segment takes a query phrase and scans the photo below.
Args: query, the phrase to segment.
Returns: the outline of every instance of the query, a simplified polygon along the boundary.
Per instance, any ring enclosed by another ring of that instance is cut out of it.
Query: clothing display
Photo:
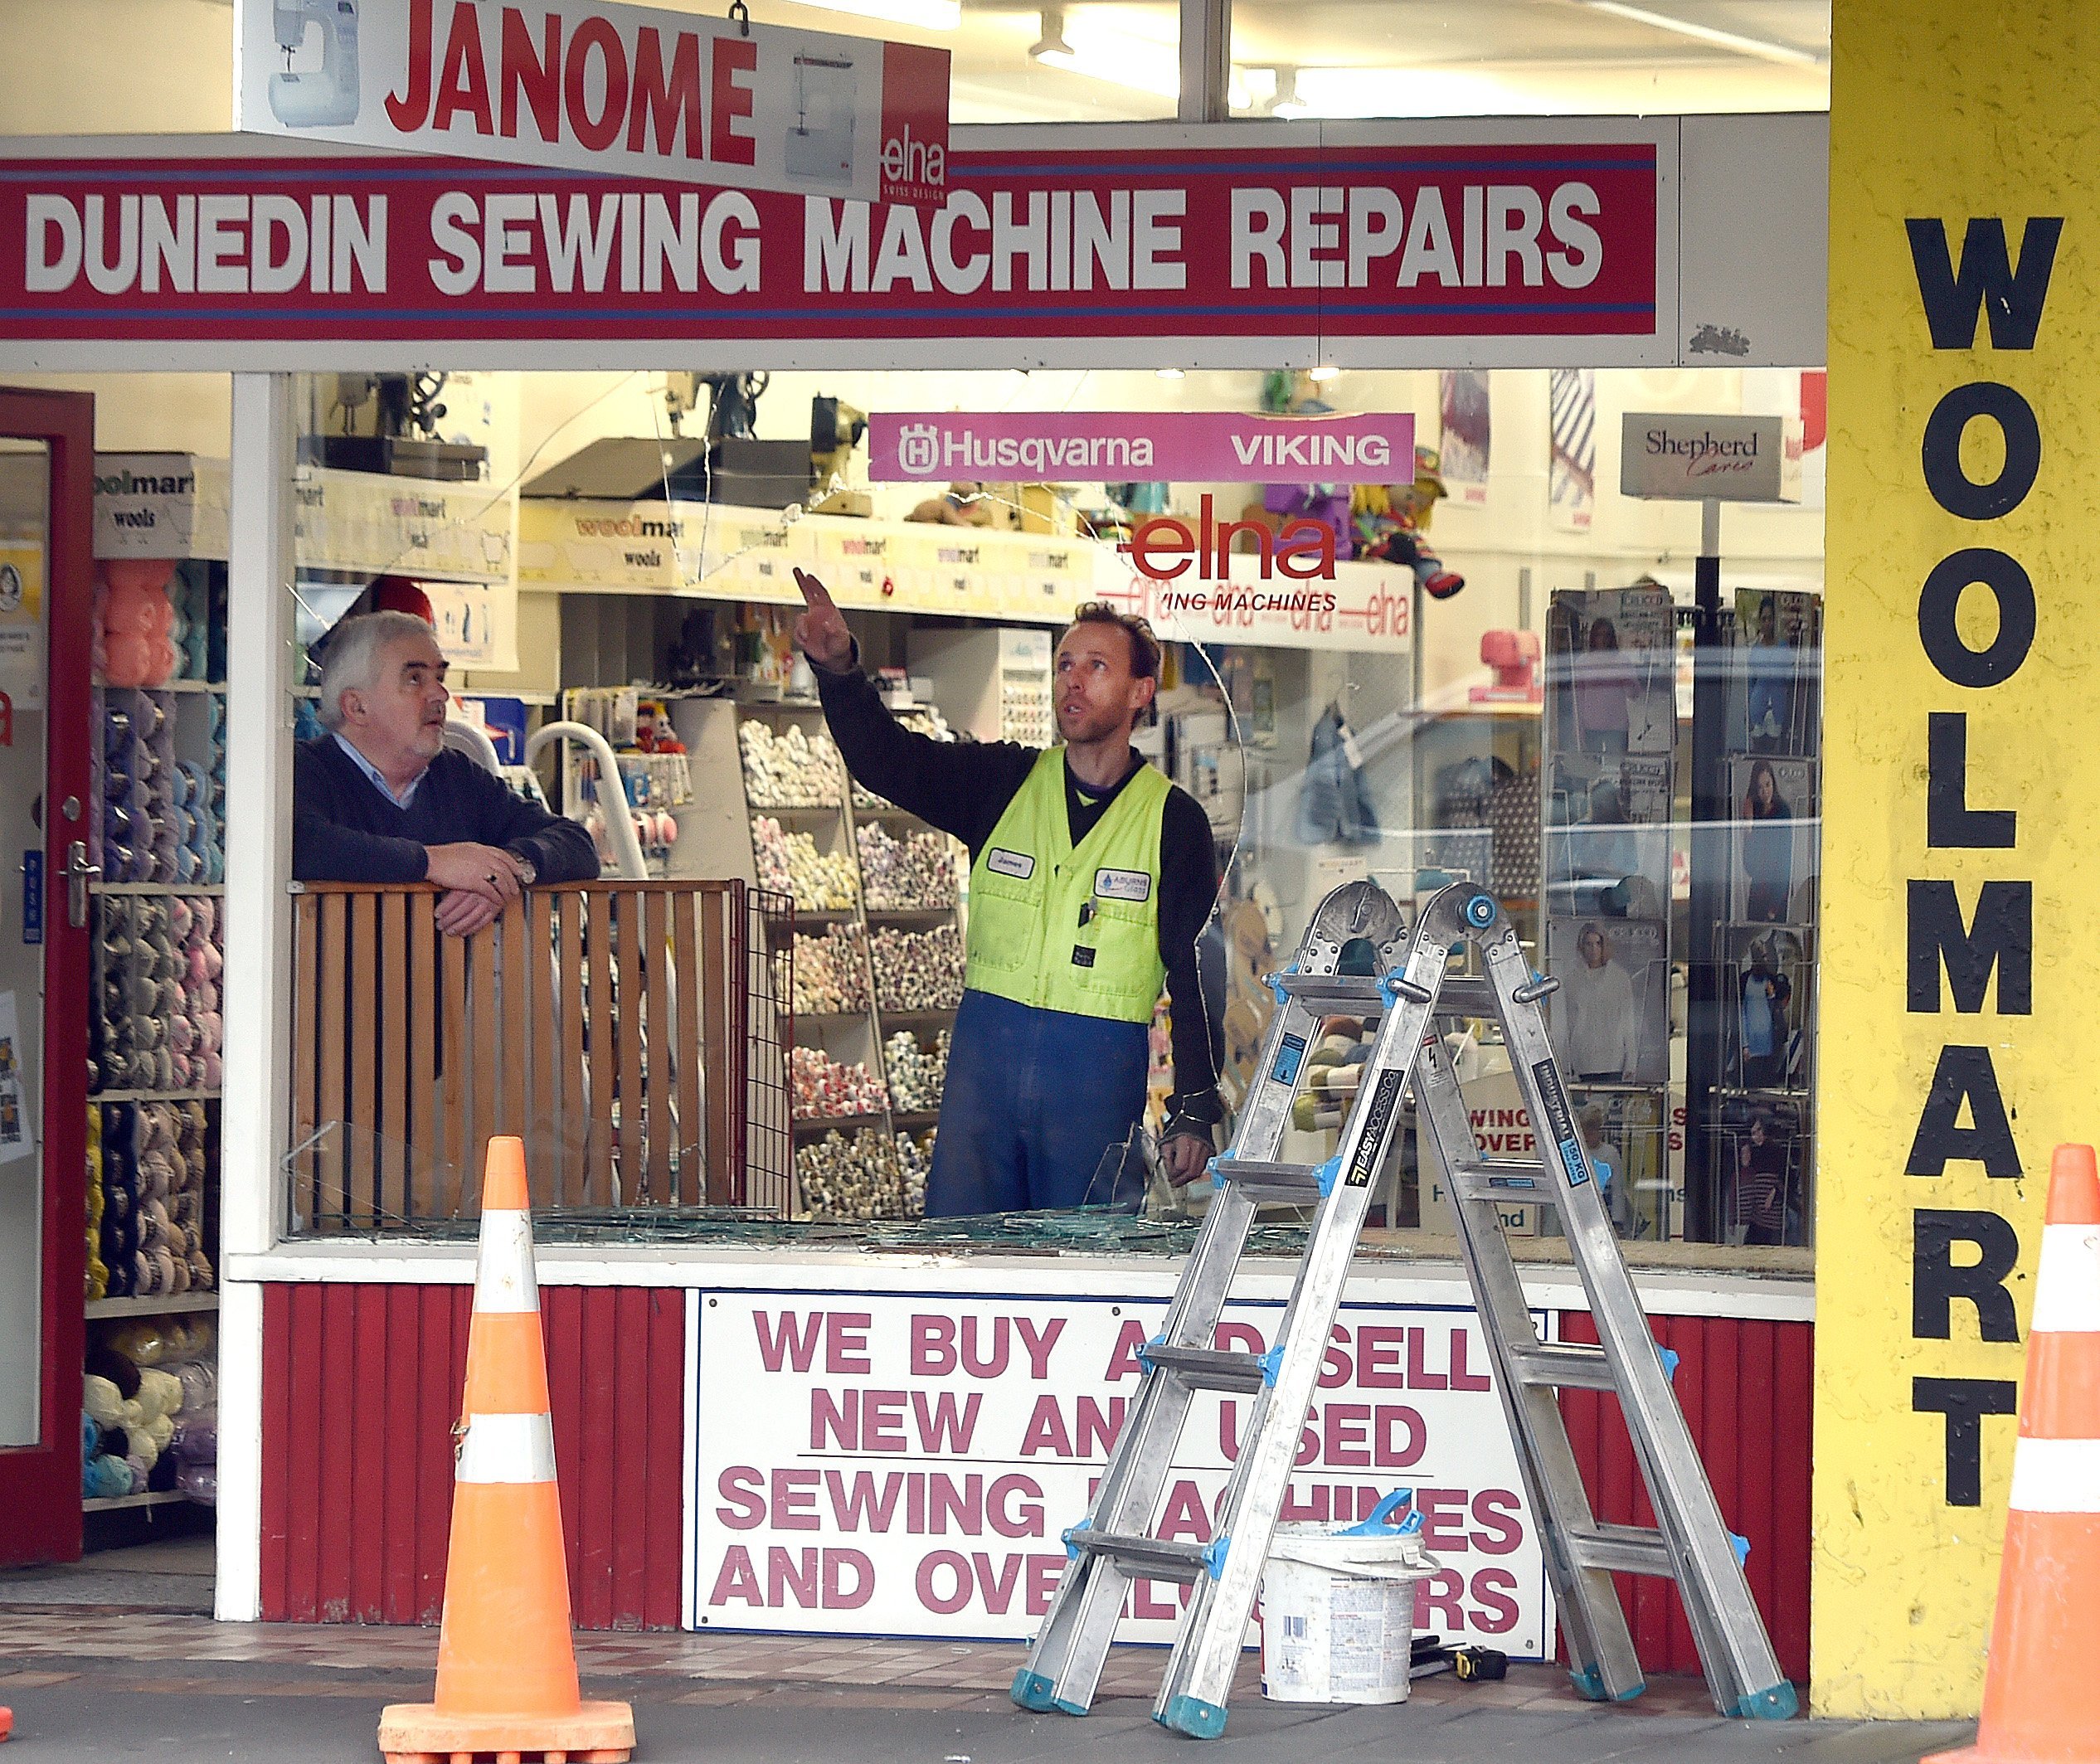
[[[1314,727],[1298,803],[1297,832],[1300,841],[1308,846],[1334,843],[1354,845],[1374,844],[1380,838],[1380,826],[1361,767],[1350,756],[1351,739],[1340,709],[1330,705]]]

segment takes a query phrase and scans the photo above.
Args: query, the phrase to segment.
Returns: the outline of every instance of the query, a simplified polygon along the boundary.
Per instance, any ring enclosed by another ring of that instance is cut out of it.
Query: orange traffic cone
[[[2022,1396],[2001,1574],[1976,1745],[1924,1761],[1935,1764],[2100,1764],[2100,1176],[2093,1145],[2059,1145],[2054,1157]]]
[[[7,1740],[12,1734],[12,1717],[11,1709],[0,1706],[0,1742]]]
[[[377,1730],[381,1751],[397,1764],[437,1764],[489,1752],[510,1764],[529,1754],[556,1764],[575,1759],[614,1764],[629,1758],[634,1738],[630,1704],[581,1702],[576,1665],[523,1151],[518,1138],[496,1137],[488,1142],[479,1252],[434,1704],[388,1706]]]

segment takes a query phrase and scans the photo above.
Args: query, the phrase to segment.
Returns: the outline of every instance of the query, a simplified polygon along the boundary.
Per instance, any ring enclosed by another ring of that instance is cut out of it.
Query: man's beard
[[[1100,741],[1117,732],[1123,722],[1122,716],[1104,712],[1090,712],[1081,707],[1069,722],[1066,713],[1061,712],[1058,719],[1060,733],[1067,742],[1087,743]]]

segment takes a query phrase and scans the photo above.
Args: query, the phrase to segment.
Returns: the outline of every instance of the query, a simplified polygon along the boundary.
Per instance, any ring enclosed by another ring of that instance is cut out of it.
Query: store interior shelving
[[[222,931],[226,567],[216,560],[107,561],[99,612],[108,668],[93,683],[95,813],[90,819],[90,1036],[86,1384],[84,1387],[82,1507],[85,1514],[211,1500],[216,1480],[216,1339]],[[159,638],[140,637],[148,615]]]

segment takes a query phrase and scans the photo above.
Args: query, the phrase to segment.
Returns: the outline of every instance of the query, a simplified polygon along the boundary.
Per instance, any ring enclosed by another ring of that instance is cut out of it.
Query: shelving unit
[[[94,911],[90,985],[95,1081],[87,1101],[92,1130],[89,1232],[95,1262],[83,1309],[95,1350],[114,1348],[135,1325],[174,1331],[179,1319],[209,1319],[218,1312],[216,1225],[221,1087],[204,1079],[216,1073],[216,1025],[223,1013],[216,952],[222,950],[224,680],[225,590],[224,564],[208,559],[182,559],[163,590],[134,584],[122,592],[169,596],[187,623],[170,634],[178,665],[193,675],[134,688],[95,680],[90,854],[104,874],[89,886]],[[81,1499],[84,1514],[191,1504],[191,1495],[177,1488],[154,1487]],[[138,1349],[137,1363],[170,1372],[216,1349],[195,1339],[164,1359]],[[143,560],[127,566],[105,563],[113,605],[124,568],[154,570]],[[177,1467],[163,1444],[155,1480]]]
[[[888,926],[911,931],[959,922],[960,904],[933,907],[868,907],[860,862],[858,831],[861,825],[877,822],[894,833],[932,831],[921,819],[889,804],[869,808],[855,804],[851,781],[845,782],[839,801],[776,805],[752,802],[738,736],[737,743],[745,845],[740,853],[717,855],[717,873],[744,863],[756,873],[751,824],[760,816],[770,816],[790,833],[807,833],[822,853],[845,853],[852,866],[857,903],[851,908],[796,909],[795,929],[805,934],[843,924],[859,927],[863,940],[863,979],[868,1006],[865,1011],[796,1013],[793,1028],[797,1045],[821,1048],[832,1059],[863,1065],[882,1081],[886,1097],[893,1094],[885,1042],[898,1028],[918,1031],[951,1028],[955,1008],[898,1012],[882,1009],[866,949],[871,928]],[[892,1107],[844,1116],[796,1118],[792,1127],[797,1143],[808,1143],[834,1130],[849,1135],[861,1128],[877,1127],[887,1135],[920,1131],[936,1125],[938,1110],[901,1111]],[[821,706],[814,701],[781,700],[738,702],[737,722],[761,721],[779,736],[799,726],[807,739],[823,732]]]
[[[89,1320],[189,1314],[216,1311],[219,1308],[219,1295],[216,1291],[171,1296],[113,1299],[88,1301],[85,1308]]]
[[[190,1496],[180,1491],[139,1492],[124,1496],[82,1499],[82,1510],[87,1514],[189,1503]]]

